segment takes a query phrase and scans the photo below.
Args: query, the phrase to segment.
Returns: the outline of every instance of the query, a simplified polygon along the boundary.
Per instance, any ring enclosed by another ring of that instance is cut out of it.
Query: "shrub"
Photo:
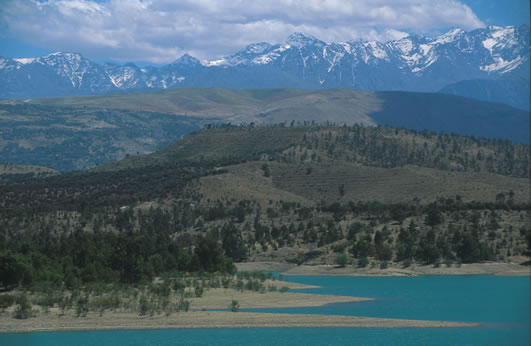
[[[348,262],[348,259],[345,253],[338,253],[335,259],[336,264],[340,266],[340,267],[344,267]]]
[[[90,307],[94,309],[96,309],[100,311],[109,309],[112,310],[119,308],[122,304],[122,301],[120,297],[116,294],[111,294],[113,295],[101,296],[94,299],[90,302]]]
[[[233,312],[238,312],[240,307],[239,302],[235,300],[232,300],[231,305],[230,304],[229,309]]]
[[[290,288],[286,286],[282,286],[279,291],[282,293],[284,293],[288,291],[289,289]]]
[[[199,286],[196,286],[194,290],[195,296],[196,297],[202,297],[202,296],[204,292],[204,290],[202,286],[198,285]]]
[[[360,257],[357,262],[357,266],[361,268],[362,267],[367,267],[369,263],[369,261],[367,257]]]
[[[16,302],[18,305],[14,312],[13,317],[17,319],[26,319],[32,316],[32,306],[28,298],[24,293],[16,298]]]
[[[3,310],[15,304],[16,298],[14,295],[4,294],[5,295],[0,295],[0,310]]]
[[[141,296],[139,303],[139,315],[142,316],[146,315],[147,313],[150,309],[150,304],[148,300],[144,294],[143,296]]]
[[[37,305],[39,305],[45,307],[53,307],[57,304],[58,306],[63,299],[63,295],[62,293],[54,292],[49,292],[44,295],[42,295],[32,301]]]
[[[86,316],[88,312],[88,296],[83,296],[85,297],[81,297],[77,300],[76,307],[76,317],[86,317]]]
[[[177,311],[183,311],[187,312],[189,310],[190,302],[191,301],[184,300],[184,296],[181,296],[179,303],[177,305]]]

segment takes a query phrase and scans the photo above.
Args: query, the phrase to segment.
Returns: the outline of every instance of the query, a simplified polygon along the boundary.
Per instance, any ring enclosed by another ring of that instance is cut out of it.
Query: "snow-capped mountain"
[[[0,59],[0,98],[26,98],[94,94],[150,88],[201,87],[255,88],[276,87],[319,88],[347,88],[377,90],[436,91],[450,84],[468,80],[496,80],[503,77],[505,83],[512,78],[529,80],[530,64],[530,25],[523,25],[518,27],[503,27],[493,26],[468,32],[456,28],[443,35],[434,38],[412,35],[399,40],[384,43],[373,41],[351,41],[339,43],[327,43],[316,38],[299,33],[291,34],[285,42],[273,44],[263,42],[251,44],[233,55],[207,61],[201,61],[186,54],[172,63],[161,67],[139,67],[135,65],[96,64],[84,58],[80,54],[66,53],[54,53],[41,58]]]

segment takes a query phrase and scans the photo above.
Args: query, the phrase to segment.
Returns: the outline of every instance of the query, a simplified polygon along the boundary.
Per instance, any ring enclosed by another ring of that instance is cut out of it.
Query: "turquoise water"
[[[426,276],[409,278],[327,277],[284,277],[284,280],[322,286],[324,288],[300,291],[314,293],[372,297],[377,300],[368,302],[337,304],[313,308],[248,310],[283,313],[316,313],[435,320],[480,322],[482,326],[475,328],[433,328],[425,329],[403,328],[394,329],[320,328],[225,329],[179,330],[64,332],[13,334],[0,335],[0,345],[161,345],[184,344],[239,345],[245,344],[264,345],[426,345],[530,345],[530,277],[466,276]]]

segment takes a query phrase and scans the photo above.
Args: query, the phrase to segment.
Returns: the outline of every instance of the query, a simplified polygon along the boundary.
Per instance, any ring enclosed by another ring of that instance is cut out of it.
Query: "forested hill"
[[[137,282],[173,270],[231,271],[231,261],[284,261],[296,263],[349,263],[360,266],[408,265],[414,262],[452,265],[463,262],[519,260],[531,250],[529,165],[530,147],[504,141],[445,135],[401,129],[353,126],[283,125],[262,127],[211,127],[192,134],[156,153],[136,156],[87,171],[0,185],[0,259],[16,272],[17,283],[30,286],[36,282],[49,283],[107,281]]]
[[[452,135],[439,135],[433,132],[391,128],[352,126],[328,126],[315,125],[297,126],[293,122],[291,126],[286,124],[258,126],[209,126],[205,129],[191,134],[161,150],[152,154],[132,157],[106,165],[100,166],[97,171],[116,170],[182,162],[202,162],[223,163],[235,161],[261,160],[283,162],[298,165],[308,164],[330,160],[343,161],[357,165],[390,168],[413,165],[447,171],[492,173],[517,177],[527,177],[529,168],[529,146],[512,143],[508,141]]]

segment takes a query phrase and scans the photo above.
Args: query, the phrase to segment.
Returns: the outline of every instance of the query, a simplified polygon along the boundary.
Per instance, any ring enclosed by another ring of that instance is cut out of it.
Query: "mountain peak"
[[[446,33],[435,38],[434,43],[448,43],[452,42],[456,39],[461,36],[465,33],[461,28],[455,27]]]
[[[256,43],[253,43],[249,45],[239,52],[242,52],[240,53],[255,54],[259,54],[263,53],[272,46],[272,45],[266,42],[260,42]]]
[[[289,35],[288,39],[287,37],[286,43],[290,44],[292,46],[298,47],[298,48],[309,45],[315,45],[324,46],[325,44],[324,42],[310,35],[306,35],[300,32],[294,32],[293,34]]]
[[[173,66],[173,64],[190,65],[198,65],[200,64],[200,60],[186,53],[172,63]]]
[[[83,56],[79,53],[59,52],[53,52],[55,53],[51,53],[43,57],[44,58],[52,58],[57,57],[61,58],[74,59],[83,59]]]

